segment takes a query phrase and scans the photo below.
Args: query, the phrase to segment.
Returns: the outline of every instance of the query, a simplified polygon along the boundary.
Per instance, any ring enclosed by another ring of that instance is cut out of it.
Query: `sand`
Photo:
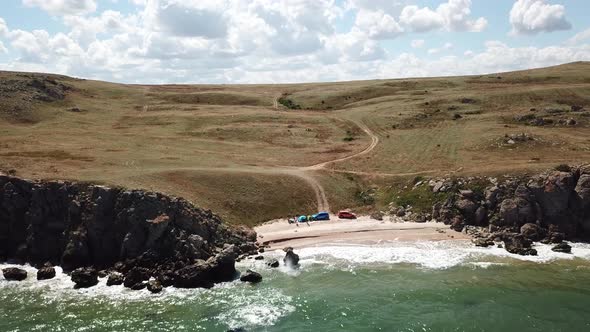
[[[282,219],[271,221],[255,228],[259,236],[258,241],[273,248],[291,247],[297,248],[333,244],[360,244],[364,245],[383,244],[394,241],[435,241],[455,239],[460,240],[467,240],[471,238],[463,233],[456,232],[450,229],[448,225],[432,222],[423,223],[405,222],[399,218],[391,218],[387,217],[382,221],[374,220],[367,216],[362,216],[355,220],[333,219],[329,221],[320,221],[305,223],[289,224],[286,219]]]

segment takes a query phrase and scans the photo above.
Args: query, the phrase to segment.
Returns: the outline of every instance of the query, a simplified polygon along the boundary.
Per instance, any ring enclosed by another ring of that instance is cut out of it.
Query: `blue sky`
[[[297,82],[472,74],[537,67],[590,59],[590,1],[578,0],[259,0],[5,0],[0,11],[0,69],[7,70],[51,72],[81,77],[132,83],[258,83]]]

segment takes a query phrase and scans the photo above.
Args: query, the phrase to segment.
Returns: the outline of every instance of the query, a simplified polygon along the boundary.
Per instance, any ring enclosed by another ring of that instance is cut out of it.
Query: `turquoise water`
[[[545,246],[539,246],[539,257],[520,257],[511,255],[502,250],[477,248],[454,242],[434,243],[397,243],[382,247],[323,247],[298,250],[303,260],[299,270],[265,268],[262,262],[249,261],[237,264],[239,269],[254,268],[264,276],[262,284],[252,285],[235,282],[221,284],[210,290],[181,290],[170,288],[158,296],[145,291],[136,292],[117,287],[106,287],[104,279],[99,286],[86,290],[74,290],[67,276],[59,273],[57,279],[39,282],[34,280],[34,268],[29,279],[21,283],[8,282],[0,278],[0,331],[225,331],[231,328],[241,327],[249,331],[590,331],[590,245],[574,244],[574,255],[553,253]],[[282,252],[265,254],[278,257]]]

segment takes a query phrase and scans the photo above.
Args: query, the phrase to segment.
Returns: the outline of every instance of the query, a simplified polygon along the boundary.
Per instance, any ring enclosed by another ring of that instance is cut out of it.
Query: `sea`
[[[59,268],[55,280],[36,281],[34,267],[24,266],[30,276],[23,282],[9,282],[0,276],[0,331],[230,331],[422,331],[590,331],[590,244],[572,243],[572,254],[556,253],[547,245],[537,244],[538,256],[517,256],[495,247],[479,248],[466,241],[449,240],[436,242],[390,242],[376,246],[334,245],[296,249],[301,259],[299,268],[269,268],[263,261],[247,260],[237,263],[238,271],[252,269],[262,274],[264,280],[258,284],[249,284],[238,281],[219,284],[211,289],[184,289],[166,288],[161,294],[151,294],[148,290],[132,291],[119,286],[107,287],[105,278],[94,288],[74,290],[72,281]],[[282,258],[284,254],[280,249],[264,253],[265,258]],[[1,264],[0,268],[13,265]]]

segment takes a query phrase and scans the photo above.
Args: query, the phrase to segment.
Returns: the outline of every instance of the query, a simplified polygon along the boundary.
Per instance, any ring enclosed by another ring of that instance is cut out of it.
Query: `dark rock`
[[[149,279],[150,275],[149,270],[142,268],[138,267],[134,267],[125,274],[123,283],[124,287],[130,288]]]
[[[54,278],[56,276],[56,272],[54,267],[50,266],[40,268],[37,272],[37,280],[45,280]]]
[[[123,274],[116,272],[112,272],[108,277],[107,282],[107,286],[120,285],[124,283],[124,278]]]
[[[493,240],[484,238],[477,238],[479,239],[475,239],[473,242],[475,246],[484,247],[492,246],[495,244]]]
[[[21,281],[26,279],[27,277],[27,273],[25,270],[18,268],[12,267],[1,269],[5,279],[11,281]]]
[[[265,249],[263,248],[259,248],[258,252],[260,253],[264,253],[265,251]]]
[[[462,231],[465,225],[463,219],[460,217],[456,217],[452,219],[452,220],[450,228],[455,231],[460,232]]]
[[[520,229],[520,233],[526,238],[532,241],[539,241],[545,237],[545,232],[546,231],[537,225],[532,223],[525,223]]]
[[[406,215],[406,211],[405,208],[401,207],[400,207],[397,209],[396,216],[401,217],[405,216]]]
[[[98,283],[98,275],[97,271],[93,268],[79,268],[71,271],[71,279],[75,284],[75,288],[88,288],[94,286]]]
[[[132,290],[141,290],[146,288],[147,287],[147,283],[145,282],[140,282],[128,287]]]
[[[411,219],[413,222],[420,223],[425,223],[427,220],[426,215],[422,213],[414,213],[413,215],[412,213]]]
[[[262,276],[258,273],[251,270],[247,270],[245,274],[244,274],[240,277],[240,281],[244,282],[257,283],[261,282],[262,280]]]
[[[532,241],[526,238],[520,234],[505,234],[503,237],[504,244],[504,248],[509,252],[514,254],[525,255],[535,255],[537,254],[536,250],[531,248]]]
[[[571,246],[565,242],[562,242],[553,247],[551,250],[555,252],[567,253],[571,253]]]
[[[257,256],[253,259],[258,260],[264,260],[264,256],[260,255]]]
[[[267,265],[268,266],[272,268],[276,268],[279,267],[279,261],[276,259],[271,259],[266,263]]]
[[[213,287],[213,283],[210,277],[210,268],[206,262],[202,261],[193,264],[185,267],[181,269],[176,271],[176,277],[174,280],[174,286],[180,288],[209,288]]]
[[[283,259],[284,264],[289,267],[295,267],[299,265],[299,257],[295,252],[294,254],[293,248],[288,248],[288,250],[286,250],[286,254],[284,258]]]
[[[159,281],[157,280],[150,280],[147,284],[147,289],[152,293],[160,293],[163,289],[163,288]]]

